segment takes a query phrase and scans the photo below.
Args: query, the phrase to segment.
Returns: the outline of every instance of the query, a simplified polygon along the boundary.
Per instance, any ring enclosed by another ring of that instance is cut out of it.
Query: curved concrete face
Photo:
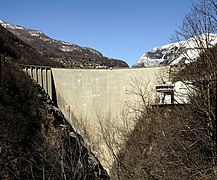
[[[98,121],[102,118],[109,115],[110,117],[118,122],[120,120],[123,110],[134,112],[142,103],[140,95],[143,94],[146,101],[150,102],[154,100],[155,96],[155,85],[157,85],[167,70],[167,68],[163,68],[152,68],[130,69],[97,70],[64,69],[52,68],[52,70],[57,98],[57,102],[59,107],[69,120],[74,116],[80,121],[88,122],[91,131],[96,131],[98,128]],[[75,122],[71,122],[74,127],[76,128]]]

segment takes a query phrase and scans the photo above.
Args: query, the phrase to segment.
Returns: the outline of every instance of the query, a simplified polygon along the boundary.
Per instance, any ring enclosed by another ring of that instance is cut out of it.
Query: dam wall
[[[74,129],[82,135],[100,160],[104,167],[109,170],[114,160],[107,147],[103,139],[103,134],[101,130],[102,126],[105,128],[106,132],[112,134],[112,138],[116,138],[114,147],[116,147],[116,143],[121,144],[121,139],[119,135],[119,131],[133,127],[135,123],[135,117],[139,115],[143,109],[144,105],[155,102],[157,95],[155,87],[156,85],[168,80],[168,72],[169,67],[121,69],[91,69],[86,70],[82,69],[66,69],[35,66],[25,66],[23,68],[24,72],[37,82],[57,105]]]
[[[84,123],[90,127],[91,131],[96,132],[99,128],[99,121],[108,117],[119,123],[123,115],[129,114],[134,117],[138,111],[138,114],[143,104],[153,103],[156,98],[156,94],[155,85],[161,82],[168,79],[167,75],[168,67],[145,68],[121,69],[90,69],[86,70],[82,69],[70,69],[52,68],[45,66],[25,66],[23,68],[24,72],[37,82],[45,91],[50,97],[50,98],[56,102],[58,106],[71,124],[76,128],[76,123],[80,124]]]
[[[117,121],[120,121],[123,112],[132,114],[144,104],[141,98],[142,95],[147,103],[153,102],[156,97],[155,85],[159,83],[166,71],[166,68],[161,68],[156,68],[123,69],[114,69],[94,70],[72,69],[68,69],[52,68],[52,72],[53,76],[58,106],[73,125],[73,117],[88,125],[92,131],[97,131],[100,120],[108,117]]]

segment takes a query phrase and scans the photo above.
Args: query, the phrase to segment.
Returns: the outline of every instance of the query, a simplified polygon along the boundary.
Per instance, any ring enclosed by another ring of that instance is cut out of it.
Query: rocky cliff
[[[145,53],[143,55],[133,66],[134,67],[149,67],[162,66],[180,64],[185,63],[189,63],[193,61],[195,61],[195,59],[199,57],[200,53],[203,52],[204,49],[212,47],[216,44],[217,44],[217,36],[216,34],[212,34],[206,35],[204,34],[197,37],[193,37],[185,41],[182,41],[173,43],[158,47],[153,48],[152,50]]]

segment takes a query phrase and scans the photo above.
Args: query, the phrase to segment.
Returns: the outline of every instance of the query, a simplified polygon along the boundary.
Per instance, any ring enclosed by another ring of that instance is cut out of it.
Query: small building
[[[167,83],[163,84],[156,85],[156,90],[160,95],[158,104],[174,104],[174,84],[171,83],[173,82],[165,82]]]
[[[158,94],[159,94],[156,103],[155,101],[155,105],[173,105],[187,104],[189,101],[189,88],[185,83],[181,81],[178,81],[174,83],[170,82],[166,82],[163,84],[156,85],[156,90]]]

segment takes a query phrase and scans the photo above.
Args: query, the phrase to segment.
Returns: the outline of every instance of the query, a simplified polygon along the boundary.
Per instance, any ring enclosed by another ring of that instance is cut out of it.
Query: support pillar
[[[46,72],[46,68],[42,68],[42,86],[45,90],[46,94],[47,92],[47,79]]]
[[[31,68],[29,67],[26,68],[27,75],[31,77]]]
[[[38,83],[42,88],[43,86],[43,81],[42,74],[42,70],[43,69],[39,68],[37,70],[38,74],[37,72],[38,76]]]
[[[32,78],[37,82],[38,82],[37,78],[37,74],[36,71],[37,73],[37,68],[32,68]]]
[[[52,86],[51,73],[51,69],[47,69],[47,92],[51,99],[53,99],[52,96]]]

